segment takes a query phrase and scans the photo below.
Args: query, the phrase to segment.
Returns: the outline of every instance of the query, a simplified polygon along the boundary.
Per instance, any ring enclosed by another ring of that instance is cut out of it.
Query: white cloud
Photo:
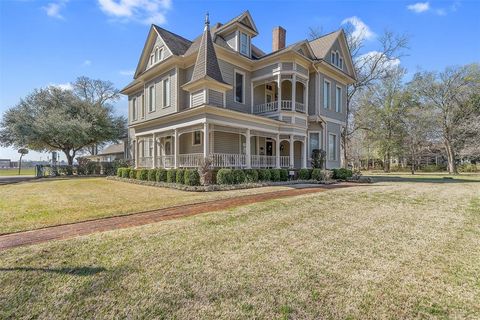
[[[435,12],[437,15],[444,16],[447,14],[446,10],[442,8],[438,9],[436,9]]]
[[[48,16],[59,19],[64,20],[64,18],[60,12],[65,6],[68,1],[69,0],[61,0],[57,1],[48,3],[45,7],[41,7],[46,13]]]
[[[419,3],[412,4],[407,6],[407,9],[416,13],[420,13],[428,11],[430,9],[430,5],[429,2],[417,2]]]
[[[120,73],[118,74],[125,76],[133,76],[135,72],[134,70],[122,70],[118,72]]]
[[[73,88],[73,87],[71,83],[55,84],[52,83],[48,85],[51,86],[64,90],[72,90]]]
[[[369,40],[374,38],[375,37],[375,33],[359,18],[355,16],[344,19],[341,24],[344,25],[350,25],[353,27],[352,36],[357,39],[362,39]]]
[[[158,24],[163,24],[167,21],[165,16],[167,12],[171,7],[171,0],[98,0],[99,5],[101,10],[108,15],[123,22],[134,21],[149,24],[153,23]]]
[[[82,66],[90,66],[92,63],[92,61],[87,59],[88,60],[85,60],[82,64]]]

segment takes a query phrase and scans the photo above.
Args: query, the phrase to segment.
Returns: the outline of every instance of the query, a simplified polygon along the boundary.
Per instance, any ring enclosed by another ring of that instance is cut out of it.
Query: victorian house
[[[266,53],[253,44],[258,32],[251,14],[247,11],[224,24],[218,23],[211,27],[207,15],[202,34],[195,39],[190,40],[155,25],[151,27],[132,82],[120,91],[128,96],[130,153],[137,167],[154,167],[177,168],[196,167],[206,157],[211,157],[214,167],[265,168],[304,168],[310,166],[311,150],[324,149],[327,155],[327,169],[341,166],[340,133],[346,122],[346,88],[356,80],[349,50],[343,30],[333,32],[311,41],[302,40],[286,46],[286,30],[281,27],[273,27],[272,52]]]

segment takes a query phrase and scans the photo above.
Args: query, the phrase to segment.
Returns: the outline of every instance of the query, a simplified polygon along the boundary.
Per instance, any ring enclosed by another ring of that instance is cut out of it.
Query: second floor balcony
[[[279,80],[270,81],[255,85],[253,89],[253,113],[258,114],[273,113],[285,111],[304,113],[307,113],[307,101],[308,91],[306,81],[299,81],[294,77],[290,78],[279,78]],[[278,84],[280,81],[280,87]]]

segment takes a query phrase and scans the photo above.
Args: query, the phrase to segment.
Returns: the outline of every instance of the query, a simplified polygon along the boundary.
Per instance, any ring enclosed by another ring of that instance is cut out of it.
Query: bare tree
[[[456,147],[462,138],[458,133],[465,126],[465,109],[463,108],[472,95],[480,88],[480,67],[477,63],[471,65],[456,67],[448,67],[442,73],[432,72],[423,72],[417,73],[411,83],[411,87],[415,90],[417,97],[422,103],[430,108],[432,118],[435,119],[436,125],[438,129],[447,155],[448,163],[448,170],[450,174],[457,174],[456,158],[458,151]]]
[[[323,34],[323,27],[321,26],[316,26],[314,27],[309,27],[309,29],[308,36],[309,40],[313,40],[318,38],[322,36]]]

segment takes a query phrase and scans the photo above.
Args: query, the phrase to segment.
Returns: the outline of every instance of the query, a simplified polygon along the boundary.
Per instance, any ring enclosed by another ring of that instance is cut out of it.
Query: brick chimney
[[[286,38],[286,30],[280,26],[278,26],[273,29],[272,40],[272,52],[278,51],[279,50],[285,48]]]

